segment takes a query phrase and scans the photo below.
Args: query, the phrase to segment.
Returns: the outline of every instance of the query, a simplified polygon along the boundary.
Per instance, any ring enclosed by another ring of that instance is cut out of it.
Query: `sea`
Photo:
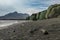
[[[18,23],[22,23],[27,21],[23,20],[0,20],[0,27],[4,27],[12,25]]]

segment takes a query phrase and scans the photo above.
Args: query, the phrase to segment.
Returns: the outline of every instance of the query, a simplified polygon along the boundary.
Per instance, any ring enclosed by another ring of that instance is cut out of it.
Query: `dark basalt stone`
[[[45,30],[44,35],[47,35],[50,34],[46,31]]]

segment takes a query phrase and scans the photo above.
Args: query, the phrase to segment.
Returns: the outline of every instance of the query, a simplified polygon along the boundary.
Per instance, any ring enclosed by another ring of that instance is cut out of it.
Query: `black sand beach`
[[[50,19],[42,20],[34,21],[30,22],[29,20],[29,22],[19,23],[9,26],[7,27],[9,28],[0,29],[0,40],[60,40],[60,18],[52,18],[54,19]],[[47,31],[48,33],[46,36],[42,31],[41,33],[41,29],[43,29]]]

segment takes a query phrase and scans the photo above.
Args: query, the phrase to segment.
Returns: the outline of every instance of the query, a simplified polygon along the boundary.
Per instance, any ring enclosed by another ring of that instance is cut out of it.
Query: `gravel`
[[[9,26],[7,27],[9,28],[1,29],[0,30],[0,40],[60,40],[60,18],[54,18],[52,19],[40,20],[36,21],[28,22],[16,24]],[[42,31],[41,33],[41,29],[43,29],[47,31],[48,33],[46,36]]]

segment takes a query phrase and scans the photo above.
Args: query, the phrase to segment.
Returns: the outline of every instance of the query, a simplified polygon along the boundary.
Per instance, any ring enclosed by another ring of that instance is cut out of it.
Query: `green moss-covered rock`
[[[32,14],[31,17],[32,20],[40,20],[45,19],[45,15],[47,11],[48,10],[44,10],[44,11],[36,13],[37,14]]]
[[[54,5],[49,6],[48,10],[47,8],[47,14],[46,12],[45,18],[52,18],[57,17],[60,13],[59,9],[60,11],[60,4],[56,4]]]
[[[26,20],[30,20],[30,16],[29,15],[26,19]]]
[[[38,14],[32,14],[30,18],[32,20],[37,20],[38,18]]]
[[[47,10],[45,10],[41,12],[39,20],[40,19],[42,19],[40,20],[45,19],[45,17]]]
[[[40,19],[40,16],[41,12],[39,12],[38,15],[38,19]]]
[[[49,6],[49,8],[48,9],[41,12],[35,13],[37,14],[32,14],[30,18],[30,19],[35,20],[41,20],[51,18],[55,18],[59,16],[60,16],[60,4],[57,4]]]

